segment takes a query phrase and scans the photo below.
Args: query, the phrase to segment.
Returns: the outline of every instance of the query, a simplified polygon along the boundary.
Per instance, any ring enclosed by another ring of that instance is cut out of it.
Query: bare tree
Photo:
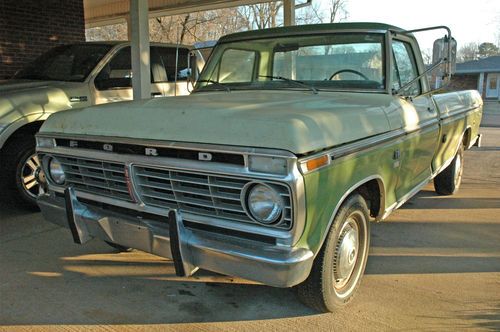
[[[347,0],[330,0],[329,7],[328,23],[340,22],[346,20],[348,17],[348,12],[346,9]]]
[[[303,23],[307,24],[316,23],[333,23],[345,21],[348,18],[349,14],[347,10],[347,6],[348,0],[329,0],[325,11],[325,6],[318,5],[318,2],[313,2],[311,6],[305,7],[300,19]],[[309,18],[312,14],[313,18]]]
[[[188,14],[153,18],[149,20],[150,39],[154,42],[192,44],[199,41],[215,40],[226,34],[247,30],[270,28],[283,25],[283,1],[274,1],[272,2],[201,12],[197,12]],[[346,5],[348,0],[330,0],[327,6],[320,6],[318,1],[313,1],[313,4],[296,11],[296,21],[300,24],[306,24],[343,21],[347,16]],[[124,40],[128,39],[126,23],[116,25],[87,29],[86,34],[87,40]]]
[[[128,38],[127,31],[127,27],[126,23],[120,23],[122,24],[117,24],[99,27],[90,28],[85,30],[86,41],[99,41],[122,40],[127,40]]]
[[[464,62],[478,59],[479,52],[478,48],[478,44],[474,42],[472,42],[466,44],[459,49],[457,56],[457,60],[460,62]]]
[[[239,7],[238,10],[239,16],[246,22],[248,30],[269,28],[276,27],[280,25],[279,20],[279,13],[283,5],[282,1],[273,1],[273,2],[251,5]]]
[[[421,50],[421,51],[424,64],[428,65],[432,64],[432,49],[428,48],[424,49]]]

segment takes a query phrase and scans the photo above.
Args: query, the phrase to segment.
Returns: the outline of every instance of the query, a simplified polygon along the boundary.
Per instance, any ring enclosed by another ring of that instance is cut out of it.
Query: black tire
[[[105,241],[108,245],[117,250],[120,252],[127,252],[131,250],[131,248],[120,245],[109,241]]]
[[[434,178],[434,187],[437,194],[442,195],[452,195],[456,193],[459,189],[461,183],[463,171],[463,164],[464,148],[461,144],[451,164],[440,173]]]
[[[35,166],[39,167],[39,161],[35,154],[35,137],[30,133],[26,133],[26,135],[15,139],[6,146],[2,157],[5,158],[4,179],[6,187],[13,202],[23,208],[34,211],[38,211],[39,209],[36,203],[36,197],[40,192],[40,185],[36,179],[36,171]]]
[[[369,211],[366,202],[360,194],[353,194],[347,198],[337,213],[322,248],[315,259],[310,275],[304,282],[296,286],[299,299],[305,304],[321,312],[332,312],[342,307],[351,301],[359,285],[366,266],[368,256],[370,240]],[[357,237],[357,243],[349,240]],[[357,251],[354,255],[352,250]]]

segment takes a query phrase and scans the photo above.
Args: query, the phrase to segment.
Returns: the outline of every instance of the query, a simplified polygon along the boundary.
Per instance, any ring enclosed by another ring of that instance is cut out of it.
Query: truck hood
[[[36,88],[54,87],[54,86],[58,87],[65,82],[53,81],[30,80],[26,80],[10,79],[12,80],[0,81],[0,96],[3,96],[7,94],[14,93],[18,93]]]
[[[379,94],[324,92],[315,95],[308,91],[245,91],[198,93],[188,96],[169,98],[158,98],[145,101],[125,102],[57,113],[51,116],[41,128],[41,132],[50,133],[103,136],[183,142],[216,144],[278,149],[287,150],[296,154],[304,154],[349,142],[388,131],[390,127],[385,112],[386,108],[397,106],[391,96]]]
[[[0,125],[11,124],[22,118],[32,117],[29,121],[45,120],[52,113],[62,110],[70,109],[72,105],[69,99],[68,93],[78,88],[82,83],[47,81],[9,80],[0,83]]]

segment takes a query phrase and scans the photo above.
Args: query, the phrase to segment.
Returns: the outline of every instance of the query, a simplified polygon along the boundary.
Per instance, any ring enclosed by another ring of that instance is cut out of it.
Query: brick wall
[[[478,84],[479,74],[457,74],[453,75],[449,86],[449,90],[457,91],[458,90],[468,90],[472,89],[477,90],[478,86]]]
[[[42,53],[55,46],[61,44],[85,41],[84,17],[83,0],[0,0],[0,79],[9,78],[19,69]]]

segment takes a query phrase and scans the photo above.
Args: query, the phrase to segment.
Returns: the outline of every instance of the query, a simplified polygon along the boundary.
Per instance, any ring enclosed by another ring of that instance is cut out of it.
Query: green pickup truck
[[[70,228],[76,244],[99,238],[118,248],[135,248],[171,259],[179,276],[190,276],[199,268],[245,278],[278,287],[296,287],[300,300],[320,311],[332,311],[348,302],[358,287],[367,262],[370,239],[369,222],[383,220],[433,179],[437,194],[454,194],[460,186],[463,167],[463,151],[480,142],[478,131],[482,113],[482,101],[476,90],[436,94],[429,87],[427,72],[435,67],[446,80],[453,70],[455,45],[448,29],[446,37],[436,42],[436,63],[431,68],[425,67],[413,32],[378,23],[344,23],[290,27],[238,33],[221,38],[199,78],[194,92],[189,96],[112,104],[54,114],[45,122],[37,136],[37,151],[47,178],[49,191],[38,198],[45,219]]]

